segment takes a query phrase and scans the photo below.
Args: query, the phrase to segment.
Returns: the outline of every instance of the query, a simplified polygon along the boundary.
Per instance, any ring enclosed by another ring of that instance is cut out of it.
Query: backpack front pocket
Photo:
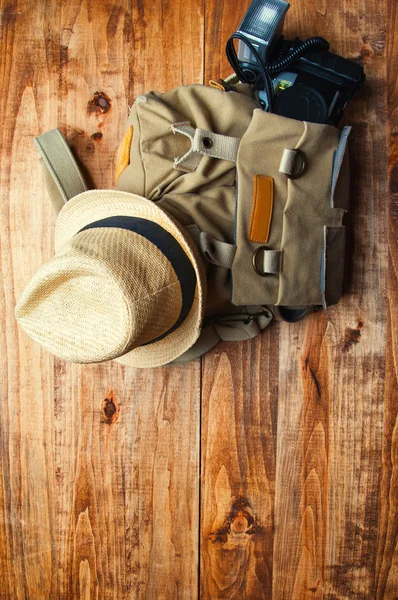
[[[232,302],[237,305],[258,304],[289,306],[329,305],[337,302],[341,294],[342,268],[344,261],[344,249],[342,220],[348,200],[347,161],[345,157],[345,148],[348,132],[343,135],[335,127],[303,122],[256,110],[251,124],[241,141],[237,158],[237,199],[235,233],[236,253],[232,268]],[[331,204],[332,180],[340,186],[338,197],[345,205]]]

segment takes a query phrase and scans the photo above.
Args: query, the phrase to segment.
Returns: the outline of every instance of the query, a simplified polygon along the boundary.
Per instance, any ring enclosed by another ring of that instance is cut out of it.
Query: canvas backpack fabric
[[[116,189],[151,200],[181,225],[199,249],[206,273],[207,293],[202,330],[198,340],[172,363],[183,363],[202,355],[222,340],[235,341],[253,338],[275,318],[292,322],[299,320],[309,312],[338,302],[342,289],[345,245],[345,228],[342,223],[349,201],[349,167],[346,149],[350,127],[340,130],[331,126],[298,121],[263,111],[249,85],[221,82],[213,86],[195,85],[181,86],[165,93],[153,91],[137,98],[129,114],[126,130],[117,155],[116,174]],[[87,189],[78,167],[57,130],[48,138],[41,136],[35,140],[42,157],[48,190],[57,212],[71,198]]]
[[[341,295],[344,269],[345,229],[342,223],[349,204],[349,165],[346,149],[350,127],[345,127],[342,132],[332,126],[298,121],[262,111],[249,86],[238,84],[213,87],[198,85],[182,86],[166,93],[152,92],[138,98],[130,111],[126,135],[120,146],[117,164],[117,188],[142,195],[155,202],[179,221],[193,236],[202,254],[207,271],[208,293],[204,326],[214,343],[219,333],[222,339],[240,339],[256,335],[273,317],[290,321],[297,321],[310,311],[337,303]],[[197,348],[186,354],[188,360],[207,348],[198,341]],[[250,327],[246,335],[242,327],[245,320]],[[228,147],[224,153],[219,147],[223,143]]]

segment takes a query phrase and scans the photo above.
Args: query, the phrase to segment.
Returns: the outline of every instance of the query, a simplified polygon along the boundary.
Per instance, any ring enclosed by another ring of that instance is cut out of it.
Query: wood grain
[[[398,130],[398,89],[397,85],[398,65],[398,13],[396,3],[391,1],[388,5],[387,21],[388,25],[387,48],[387,100],[389,127],[387,131],[389,156],[389,194],[390,198],[388,242],[389,246],[388,309],[388,324],[386,346],[386,378],[384,412],[383,455],[380,502],[379,537],[376,570],[376,600],[387,598],[398,598],[398,334],[396,318],[398,311],[397,303],[398,295]]]
[[[201,554],[202,598],[234,598],[244,600],[260,600],[272,597],[272,576],[274,515],[276,414],[277,373],[278,369],[277,355],[270,350],[271,336],[268,331],[263,337],[232,351],[231,344],[221,344],[215,352],[204,360],[202,406],[202,461]]]
[[[224,78],[231,74],[232,70],[226,57],[225,47],[228,39],[237,29],[242,18],[250,4],[250,0],[237,0],[234,2],[218,2],[214,0],[206,0],[205,5],[205,37],[204,60],[204,83],[206,84],[212,79]]]
[[[323,35],[331,41],[333,50],[366,64],[369,84],[348,110],[345,121],[354,126],[352,143],[353,204],[349,226],[352,242],[345,297],[342,302],[325,314],[319,314],[298,325],[283,325],[270,331],[270,348],[279,354],[278,412],[274,525],[273,574],[273,598],[373,598],[376,592],[375,579],[379,506],[386,358],[387,216],[385,205],[386,191],[384,174],[387,155],[384,138],[387,124],[385,66],[385,6],[370,2],[360,4],[294,3],[287,16],[285,30],[287,36]],[[208,26],[213,46],[219,47],[219,35],[226,38],[226,8],[215,2],[205,12],[217,21]],[[209,50],[206,61],[208,78],[228,73],[228,65],[219,62]],[[207,486],[214,487],[214,475],[209,471],[203,485],[202,511],[215,509],[205,504]],[[229,349],[225,360],[233,364],[243,350]],[[218,434],[215,438],[223,445],[218,427],[224,429],[217,416],[214,426]],[[213,581],[222,576],[222,564],[212,572]],[[235,597],[235,589],[223,589],[223,598]],[[258,448],[253,455],[253,461],[262,464]],[[209,371],[209,382],[217,382],[215,372]],[[207,534],[204,514],[202,526],[203,536]],[[204,578],[210,577],[206,563]],[[231,569],[238,569],[239,563],[237,559]],[[235,401],[235,387],[230,400]],[[236,12],[229,20],[236,21]],[[206,390],[206,376],[202,383]]]
[[[277,326],[273,325],[260,339],[244,344],[220,344],[212,354],[203,358],[201,457],[202,461],[201,512],[201,599],[229,598],[238,600],[259,600],[272,598],[276,449],[277,431],[276,433],[279,364]],[[234,4],[207,1],[205,15],[205,82],[230,75],[231,69],[225,56],[225,45],[228,38],[236,29],[250,2],[243,0]]]
[[[385,101],[385,5],[371,3],[337,3],[320,11],[318,5],[305,4],[290,11],[285,28],[306,37],[310,32],[323,35],[331,41],[332,49],[350,58],[365,62],[368,79],[366,86],[347,110],[345,122],[354,125],[351,142],[352,206],[349,227],[351,244],[345,295],[339,305],[302,323],[293,333],[292,327],[282,328],[279,343],[281,355],[289,356],[289,361],[282,362],[278,417],[277,476],[275,517],[276,525],[283,523],[275,535],[274,574],[275,598],[374,598],[383,424],[386,332],[387,236],[386,188],[383,174],[386,162],[385,131],[387,120]],[[331,13],[340,15],[337,23]]]
[[[277,530],[275,535],[274,556],[274,598],[322,598],[325,575],[325,564],[327,525],[328,495],[329,400],[327,374],[328,349],[325,343],[318,345],[319,337],[325,325],[316,314],[309,318],[305,328],[304,323],[297,328],[289,327],[287,332],[281,331],[280,340],[284,347],[279,350],[290,359],[281,364],[278,411],[277,474],[275,517]]]
[[[54,535],[55,515],[54,498],[54,445],[52,395],[54,381],[52,357],[38,348],[17,328],[13,315],[15,302],[31,273],[51,256],[53,219],[49,204],[41,201],[43,190],[41,175],[37,169],[28,169],[36,160],[31,139],[38,131],[37,103],[43,103],[45,120],[50,122],[53,114],[46,100],[51,89],[51,84],[35,94],[41,80],[46,81],[45,51],[43,37],[37,31],[26,6],[6,5],[1,24],[1,70],[2,90],[0,103],[3,125],[0,133],[1,145],[0,208],[1,270],[4,282],[1,288],[1,392],[0,429],[1,433],[0,504],[0,523],[1,597],[8,599],[34,597],[39,592],[42,598],[54,596],[56,588],[56,569]],[[21,43],[23,39],[28,39],[36,58]],[[43,20],[43,7],[38,18]],[[24,190],[29,190],[29,195],[25,198]]]
[[[127,370],[115,363],[83,367],[68,365],[43,352],[17,328],[12,314],[16,299],[39,264],[51,257],[54,220],[44,187],[31,137],[58,124],[96,187],[111,187],[116,150],[133,97],[156,84],[160,73],[166,73],[167,85],[181,83],[181,71],[165,70],[164,61],[179,66],[193,51],[175,34],[168,48],[163,48],[164,20],[178,23],[184,13],[184,24],[196,24],[189,39],[201,47],[200,8],[176,2],[154,12],[151,6],[72,1],[57,4],[17,2],[4,6],[2,26],[2,81],[9,93],[1,98],[5,126],[2,132],[2,271],[5,283],[0,299],[6,320],[2,320],[2,377],[0,513],[1,598],[66,598],[196,598],[198,584],[199,468],[199,365],[150,371]],[[200,79],[201,65],[188,60],[184,73],[187,80]],[[131,61],[137,65],[145,54],[150,61],[137,82],[132,76]],[[153,45],[153,27],[158,27],[161,53]]]
[[[235,30],[250,2],[159,0],[67,0],[59,3],[0,0],[0,105],[3,126],[0,131],[0,261],[3,284],[0,288],[1,381],[0,397],[0,600],[126,599],[345,600],[398,600],[398,304],[398,87],[397,6],[394,0],[293,1],[283,32],[289,37],[320,34],[331,40],[332,50],[365,64],[368,83],[347,110],[344,123],[351,124],[352,207],[347,224],[350,236],[344,299],[337,306],[295,325],[273,324],[258,338],[250,342],[220,345],[199,364],[145,371],[127,369],[115,363],[87,366],[70,365],[52,358],[17,328],[13,314],[15,302],[34,271],[52,256],[54,219],[31,138],[59,125],[94,187],[112,187],[115,155],[129,109],[136,96],[152,89],[161,90],[230,74],[224,50],[227,37]]]
[[[63,550],[58,554],[59,598],[79,598],[86,589],[89,598],[195,598],[197,586],[198,490],[198,450],[199,382],[196,369],[187,372],[184,368],[158,369],[149,382],[146,373],[126,373],[125,368],[105,363],[93,373],[85,367],[60,368],[57,373],[58,388],[55,398],[56,464],[58,525],[57,530],[58,547]]]

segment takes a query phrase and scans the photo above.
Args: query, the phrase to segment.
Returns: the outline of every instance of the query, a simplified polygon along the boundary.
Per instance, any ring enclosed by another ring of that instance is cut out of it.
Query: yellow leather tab
[[[130,163],[130,149],[133,137],[133,127],[134,126],[130,125],[123,138],[118,150],[116,162],[115,177],[117,182],[120,175],[123,171]]]
[[[209,86],[222,91],[229,91],[232,89],[231,88],[225,81],[220,78],[221,79],[214,80],[210,80],[209,82]]]
[[[267,176],[255,175],[254,180],[254,187],[253,202],[248,239],[253,242],[266,244],[268,242],[273,206],[273,178]]]

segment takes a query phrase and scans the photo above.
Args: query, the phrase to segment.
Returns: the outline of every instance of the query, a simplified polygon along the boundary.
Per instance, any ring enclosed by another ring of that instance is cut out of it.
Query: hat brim
[[[64,206],[58,216],[55,231],[55,249],[56,253],[67,241],[84,227],[96,221],[113,216],[132,216],[150,220],[161,226],[174,237],[181,246],[190,260],[195,270],[197,282],[194,298],[190,312],[180,326],[162,339],[144,346],[135,349],[115,359],[124,365],[140,368],[150,368],[166,365],[179,357],[195,343],[201,332],[206,296],[206,279],[204,267],[199,253],[192,239],[179,223],[153,202],[145,198],[126,192],[114,190],[91,190],[74,197]]]

